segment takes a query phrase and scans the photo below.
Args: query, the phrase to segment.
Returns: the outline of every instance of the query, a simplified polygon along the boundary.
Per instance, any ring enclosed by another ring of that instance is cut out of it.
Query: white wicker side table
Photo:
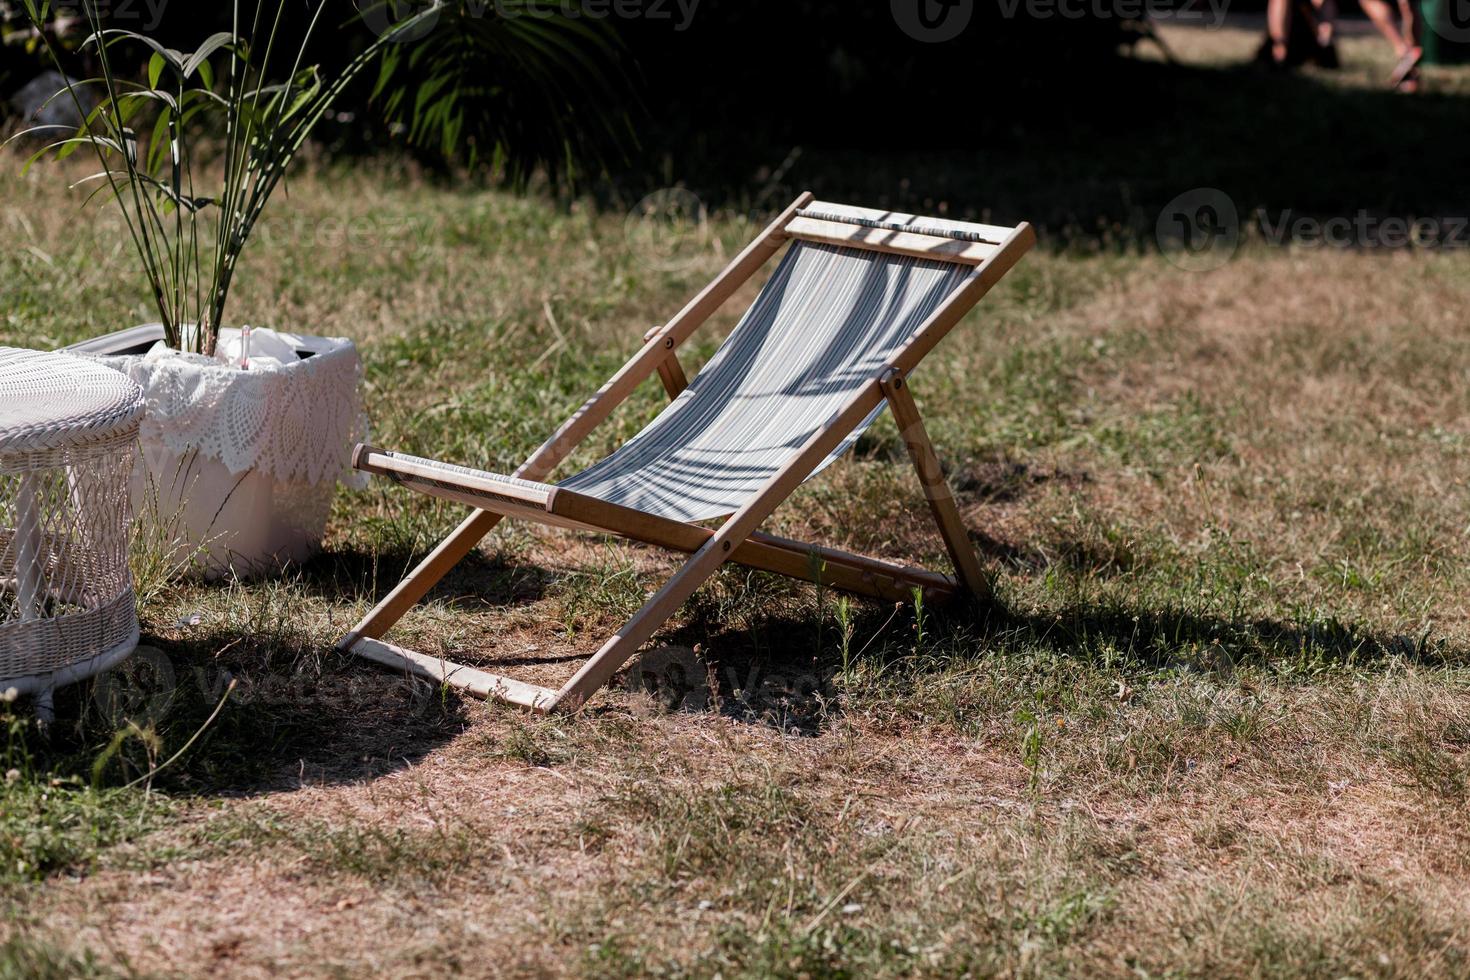
[[[48,716],[53,689],[89,677],[125,659],[138,645],[139,628],[127,559],[129,531],[128,479],[143,405],[140,388],[121,373],[77,357],[0,347],[0,692],[13,688],[36,697],[38,715]]]

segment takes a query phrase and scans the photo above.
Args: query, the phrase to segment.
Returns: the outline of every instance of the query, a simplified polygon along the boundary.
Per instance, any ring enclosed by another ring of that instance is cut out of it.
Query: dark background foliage
[[[971,146],[1032,113],[1068,84],[1054,73],[1034,71],[1040,61],[1063,63],[1073,72],[1105,70],[1124,31],[1116,19],[1005,19],[1000,4],[979,4],[960,38],[936,45],[905,35],[886,2],[857,4],[825,0],[699,0],[686,9],[676,0],[636,0],[623,9],[637,16],[599,14],[603,8],[540,0],[468,0],[443,16],[429,35],[394,47],[383,85],[363,84],[339,106],[356,131],[328,130],[326,140],[365,150],[391,141],[412,148],[428,161],[505,164],[494,148],[514,150],[511,177],[526,177],[522,163],[549,164],[555,175],[653,172],[650,161],[709,168],[711,183],[729,183],[770,162],[771,153],[797,144],[860,145],[877,137],[882,144]],[[189,50],[205,36],[229,27],[229,4],[164,3],[156,18],[145,0],[96,0],[109,23],[148,33],[169,46]],[[366,45],[371,35],[351,3],[339,0],[312,56],[329,71]],[[5,47],[11,88],[42,65],[39,58],[15,43]],[[285,4],[284,36],[301,35],[315,4]],[[73,71],[86,73],[85,59],[78,55]]]
[[[1201,186],[1223,188],[1242,207],[1325,215],[1358,212],[1399,215],[1464,213],[1463,173],[1470,157],[1464,100],[1448,93],[1411,99],[1326,84],[1317,77],[1167,64],[1133,57],[1140,25],[1100,12],[1078,17],[1006,16],[1009,2],[976,0],[970,25],[954,40],[927,44],[904,32],[889,0],[699,0],[689,18],[675,0],[623,0],[623,16],[591,16],[611,7],[550,5],[551,17],[501,17],[491,0],[462,0],[427,37],[394,47],[382,77],[365,78],[318,137],[332,153],[409,153],[432,170],[524,184],[535,181],[625,208],[656,187],[685,186],[710,206],[765,210],[805,187],[832,197],[1038,223],[1050,240],[1095,246],[1148,240],[1159,208],[1180,192]],[[184,49],[227,24],[228,6],[169,0],[154,34]],[[367,44],[371,36],[349,0],[328,0],[330,24],[312,55],[329,71]],[[35,74],[39,61],[14,40],[0,49],[0,95]],[[314,2],[287,3],[288,30],[299,30]],[[548,10],[543,0],[502,0],[502,11]],[[145,0],[127,0],[135,28]]]

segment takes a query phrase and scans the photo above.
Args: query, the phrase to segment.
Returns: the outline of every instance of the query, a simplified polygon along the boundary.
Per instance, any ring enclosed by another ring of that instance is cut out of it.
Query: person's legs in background
[[[1316,41],[1320,47],[1325,47],[1333,43],[1335,35],[1335,24],[1337,16],[1337,5],[1336,0],[1313,0],[1313,5],[1317,13]]]
[[[1396,10],[1385,0],[1360,0],[1360,5],[1381,35],[1390,43],[1398,60],[1389,80],[1390,86],[1406,91],[1417,91],[1418,82],[1417,73],[1418,62],[1422,57],[1422,50],[1418,45],[1418,12],[1412,0],[1397,0],[1397,13],[1401,19],[1402,32],[1395,16]]]
[[[1335,28],[1338,12],[1337,0],[1311,0],[1316,14],[1315,33],[1315,40],[1317,48],[1316,59],[1319,66],[1334,69],[1338,67],[1338,58],[1335,43]]]
[[[1267,13],[1267,21],[1271,63],[1275,67],[1285,67],[1288,59],[1288,42],[1291,20],[1291,0],[1268,0]]]
[[[1419,87],[1419,64],[1423,57],[1422,40],[1423,19],[1420,12],[1417,0],[1398,0],[1404,37],[1412,55],[1412,64],[1396,87],[1403,92],[1410,93],[1417,92]]]
[[[1323,68],[1338,68],[1335,42],[1335,22],[1337,14],[1337,0],[1267,0],[1267,37],[1258,55],[1259,59],[1274,68],[1280,69],[1310,61]]]

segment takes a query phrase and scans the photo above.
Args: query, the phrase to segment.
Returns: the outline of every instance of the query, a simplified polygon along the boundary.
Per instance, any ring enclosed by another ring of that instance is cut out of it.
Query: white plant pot
[[[91,355],[129,375],[144,388],[145,413],[140,435],[142,465],[134,467],[131,492],[134,513],[148,547],[162,547],[182,571],[210,578],[267,575],[311,557],[320,547],[338,479],[349,472],[352,444],[366,437],[357,387],[361,364],[350,340],[282,333],[301,360],[250,371],[185,355],[147,356],[164,335],[156,323],[114,333],[67,348],[72,352]],[[238,339],[239,330],[222,330],[220,347]]]

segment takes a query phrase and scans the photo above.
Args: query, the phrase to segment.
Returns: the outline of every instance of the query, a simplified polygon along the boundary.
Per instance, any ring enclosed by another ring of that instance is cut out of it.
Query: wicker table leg
[[[44,611],[43,572],[41,565],[42,540],[39,518],[39,497],[34,474],[24,473],[20,478],[16,533],[17,555],[16,567],[18,611],[21,621],[40,619]]]
[[[33,708],[36,721],[43,734],[48,734],[50,726],[55,721],[54,697],[55,687],[49,687],[36,693],[33,700]]]

